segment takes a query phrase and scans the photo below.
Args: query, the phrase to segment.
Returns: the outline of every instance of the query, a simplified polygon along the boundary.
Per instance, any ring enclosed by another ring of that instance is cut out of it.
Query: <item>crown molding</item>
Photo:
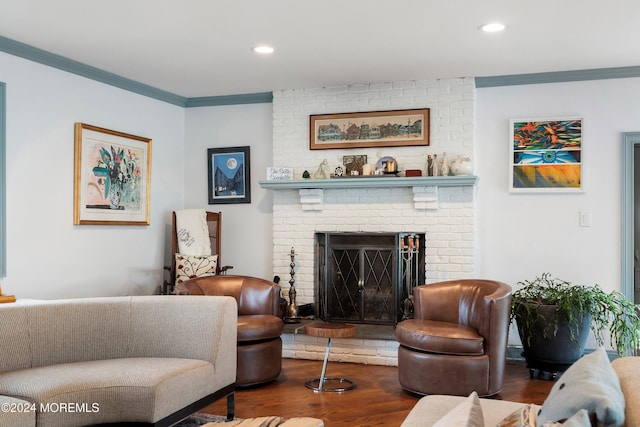
[[[120,76],[82,63],[5,37],[0,36],[0,51],[81,76],[148,97],[182,107],[192,107],[215,106],[257,103],[272,103],[272,92],[249,94],[187,98],[129,79]]]
[[[5,37],[0,36],[0,51],[45,65],[78,75],[135,93],[175,105],[182,106],[186,103],[186,98],[152,87],[76,61]]]
[[[509,75],[482,77],[475,77],[475,82],[476,88],[482,88],[504,86],[554,83],[580,81],[623,78],[640,77],[640,66],[632,66],[628,67],[607,68],[565,71]]]
[[[185,107],[190,108],[195,107],[214,106],[231,105],[261,103],[272,103],[273,99],[273,95],[272,92],[262,92],[264,93],[242,94],[237,95],[217,96],[188,98],[185,104]]]
[[[186,108],[272,102],[272,92],[219,96],[196,97],[190,98],[180,96],[82,63],[5,37],[0,36],[0,51],[81,76],[158,100]],[[640,77],[640,66],[623,67],[523,74],[480,77],[475,77],[476,88],[578,81],[623,78]]]

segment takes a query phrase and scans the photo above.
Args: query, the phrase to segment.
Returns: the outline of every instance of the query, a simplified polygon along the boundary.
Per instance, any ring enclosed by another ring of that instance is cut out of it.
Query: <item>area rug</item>
[[[211,422],[226,422],[226,416],[215,415],[202,413],[194,413],[185,419],[173,425],[172,427],[198,427]]]
[[[294,418],[287,420],[281,417],[275,416],[262,417],[246,419],[236,419],[227,422],[225,416],[207,414],[203,413],[196,413],[171,427],[261,427],[289,427],[323,427],[323,422],[317,419],[304,417],[300,418]]]

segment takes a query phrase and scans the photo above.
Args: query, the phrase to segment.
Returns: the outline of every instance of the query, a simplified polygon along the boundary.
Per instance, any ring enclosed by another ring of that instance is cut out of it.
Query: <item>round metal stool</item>
[[[305,333],[310,336],[328,338],[322,370],[320,377],[311,379],[305,382],[306,387],[317,391],[340,392],[350,390],[356,387],[355,381],[340,377],[326,377],[326,368],[329,356],[332,340],[332,338],[340,338],[351,337],[355,335],[355,326],[341,323],[330,323],[321,321],[317,321],[309,324],[305,325]]]

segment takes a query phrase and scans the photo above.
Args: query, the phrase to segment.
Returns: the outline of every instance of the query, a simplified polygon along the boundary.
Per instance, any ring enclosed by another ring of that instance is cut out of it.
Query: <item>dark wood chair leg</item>
[[[233,392],[228,395],[227,396],[227,416],[226,420],[228,421],[232,421],[234,419],[235,415],[235,392]]]

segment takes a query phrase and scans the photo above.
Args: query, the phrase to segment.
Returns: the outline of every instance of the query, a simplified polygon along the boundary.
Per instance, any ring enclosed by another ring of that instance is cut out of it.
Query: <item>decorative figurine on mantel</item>
[[[446,152],[444,152],[442,158],[441,170],[440,174],[443,176],[448,176],[450,172],[450,168],[449,163]]]
[[[328,162],[325,158],[320,164],[314,175],[314,179],[326,179],[327,177],[325,170],[328,166]]]
[[[295,271],[294,269],[295,265],[295,252],[292,246],[290,254],[291,259],[290,268],[290,273],[291,277],[289,281],[290,285],[289,292],[289,298],[290,302],[286,309],[285,315],[283,321],[286,323],[299,323],[301,319],[298,312],[298,308],[296,304],[296,300],[295,277],[294,279]]]
[[[433,154],[432,161],[431,177],[432,176],[440,176],[441,174],[440,169],[440,165],[437,154]]]

